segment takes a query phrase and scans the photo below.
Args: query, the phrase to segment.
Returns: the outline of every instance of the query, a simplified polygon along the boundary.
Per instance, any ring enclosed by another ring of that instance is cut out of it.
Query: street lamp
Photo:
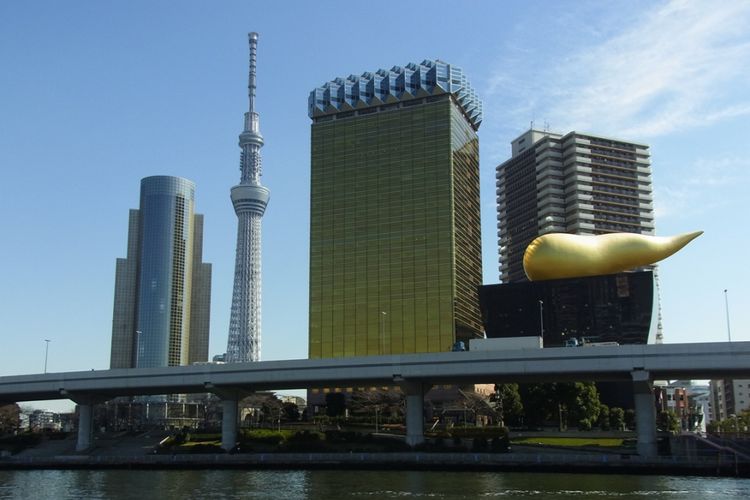
[[[540,337],[543,338],[544,331],[543,314],[543,300],[538,300],[539,307],[540,323]]]
[[[135,366],[137,369],[138,365],[138,362],[140,358],[140,337],[142,333],[142,331],[138,330],[136,330],[136,341],[135,345],[136,349],[135,358]]]
[[[728,341],[731,342],[730,323],[729,315],[728,302],[727,289],[724,289],[725,304],[726,318]]]
[[[49,343],[52,341],[49,339],[45,339],[45,352],[44,371],[45,375],[47,372],[47,367],[48,355]]]
[[[387,313],[385,311],[381,311],[380,332],[380,355],[384,354],[385,349],[384,345],[385,337],[384,339],[385,322]]]

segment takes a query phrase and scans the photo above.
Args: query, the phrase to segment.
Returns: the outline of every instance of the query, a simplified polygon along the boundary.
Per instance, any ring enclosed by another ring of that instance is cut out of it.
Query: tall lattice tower
[[[258,34],[253,32],[248,34],[250,51],[248,88],[249,94],[249,109],[245,114],[244,129],[239,138],[239,145],[242,151],[240,161],[241,179],[239,184],[231,188],[231,199],[238,218],[238,226],[234,283],[229,332],[226,359],[227,363],[258,361],[260,357],[261,325],[261,220],[270,197],[270,191],[260,184],[261,170],[261,160],[260,149],[264,143],[259,126],[259,116],[254,107],[256,84],[256,61]]]

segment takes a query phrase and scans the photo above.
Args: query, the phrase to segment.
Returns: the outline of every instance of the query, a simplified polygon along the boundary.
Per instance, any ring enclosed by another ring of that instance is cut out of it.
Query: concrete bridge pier
[[[633,382],[637,440],[637,450],[639,455],[646,457],[653,457],[657,456],[656,422],[656,414],[653,393],[652,391],[653,387],[649,372],[644,370],[637,370],[630,372]]]
[[[406,443],[411,446],[414,446],[424,442],[424,401],[425,385],[420,381],[407,381],[399,383],[401,390],[406,394]]]
[[[235,447],[237,440],[238,416],[238,398],[230,398],[222,399],[222,441],[221,448],[228,452]]]
[[[215,386],[211,383],[205,382],[204,386],[206,390],[216,395],[221,399],[222,407],[222,433],[221,448],[228,452],[235,448],[237,442],[238,424],[239,416],[238,409],[240,400],[252,394],[252,390],[247,388],[235,386]]]
[[[88,449],[92,446],[93,428],[93,402],[89,401],[84,403],[78,403],[78,430],[76,446],[76,452],[84,451]]]
[[[85,451],[92,447],[93,443],[93,409],[94,405],[105,401],[107,398],[95,395],[87,394],[72,394],[64,390],[60,390],[60,395],[70,399],[75,402],[78,408],[78,428],[76,445],[75,450],[79,452]]]

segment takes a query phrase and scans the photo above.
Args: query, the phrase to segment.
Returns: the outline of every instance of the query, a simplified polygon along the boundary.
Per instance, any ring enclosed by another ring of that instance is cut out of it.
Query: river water
[[[195,498],[240,499],[378,499],[385,498],[474,499],[478,498],[535,499],[595,499],[604,498],[652,500],[669,499],[750,499],[750,479],[620,475],[466,472],[386,471],[245,471],[229,470],[185,471],[63,470],[36,470],[32,471],[0,471],[0,499],[133,499],[146,500],[152,498],[185,500]]]

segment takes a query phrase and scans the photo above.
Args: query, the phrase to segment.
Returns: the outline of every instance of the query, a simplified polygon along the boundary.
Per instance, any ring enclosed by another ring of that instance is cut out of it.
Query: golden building
[[[331,81],[310,93],[309,114],[311,118],[311,206],[309,356],[313,358],[448,351],[454,342],[481,335],[482,329],[477,294],[482,281],[481,260],[478,140],[476,132],[481,122],[481,105],[460,69],[439,61],[428,61]]]

